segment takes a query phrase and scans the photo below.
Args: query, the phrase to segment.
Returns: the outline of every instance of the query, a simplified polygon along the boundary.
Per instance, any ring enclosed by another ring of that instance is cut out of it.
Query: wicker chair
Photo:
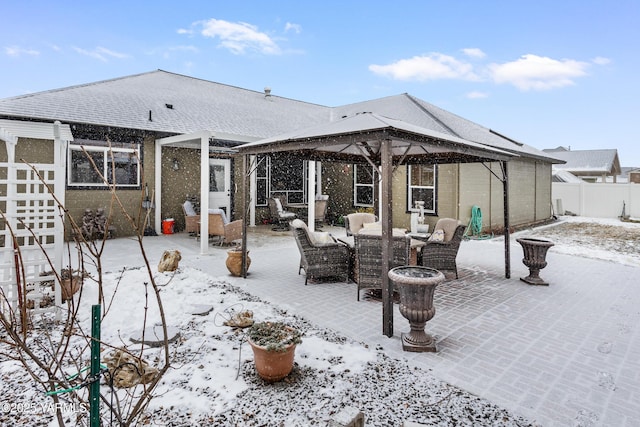
[[[283,209],[281,200],[278,198],[269,198],[268,201],[272,223],[275,223],[271,230],[278,231],[289,231],[289,222],[297,218],[296,214],[292,212],[286,211]]]
[[[354,234],[355,248],[355,255],[358,272],[357,293],[357,300],[360,301],[360,289],[382,289],[382,275],[388,273],[385,268],[383,272],[382,251],[382,238],[380,235]],[[394,267],[406,265],[410,264],[410,246],[411,238],[407,235],[397,235],[392,237],[393,254],[390,262],[389,269]]]
[[[459,221],[448,219],[440,219],[434,229],[434,234],[439,230],[444,230],[444,240],[440,241],[428,240],[421,250],[422,260],[422,266],[429,267],[443,272],[451,272],[455,273],[455,277],[458,278],[456,259],[466,226],[459,223]],[[450,223],[442,222],[446,220],[454,221],[453,226]]]
[[[315,225],[317,229],[321,229],[324,222],[325,222],[327,210],[328,202],[328,195],[321,195],[316,197],[315,204]]]
[[[209,237],[217,238],[220,245],[232,244],[233,242],[242,238],[242,230],[243,220],[239,219],[231,222],[225,223],[222,213],[209,213],[208,230]]]
[[[311,233],[303,221],[297,219],[291,222],[291,227],[301,256],[299,268],[299,275],[302,269],[305,271],[305,285],[307,285],[309,279],[319,279],[336,278],[344,282],[348,281],[349,254],[347,246],[341,243],[337,242],[326,233]],[[318,236],[324,236],[328,238],[326,243],[318,241]]]
[[[344,217],[346,233],[348,237],[349,236],[357,234],[363,227],[363,223],[373,223],[377,221],[377,217],[373,214],[369,213],[351,213]]]
[[[185,219],[185,231],[188,233],[197,235],[199,233],[199,229],[200,215],[196,213],[195,209],[191,201],[185,201],[182,206],[183,211]]]

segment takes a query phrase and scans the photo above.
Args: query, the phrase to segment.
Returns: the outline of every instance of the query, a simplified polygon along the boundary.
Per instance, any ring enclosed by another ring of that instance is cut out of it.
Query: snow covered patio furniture
[[[277,197],[273,197],[268,199],[269,210],[270,208],[271,221],[275,224],[272,230],[277,231],[287,231],[289,228],[289,222],[297,218],[296,214],[292,212],[286,211],[283,209],[281,200]]]
[[[182,208],[185,218],[185,232],[193,234],[198,234],[200,225],[199,226],[200,216],[196,211],[191,201],[186,201],[182,204]]]
[[[440,218],[436,224],[433,232],[430,238],[422,248],[422,265],[444,272],[454,272],[457,280],[458,276],[456,259],[466,226],[461,224],[458,220],[450,218]]]
[[[342,243],[336,241],[329,233],[323,232],[310,232],[303,220],[295,219],[291,224],[292,231],[296,241],[300,254],[299,275],[301,270],[305,270],[305,286],[309,280],[334,278],[346,282],[348,281],[349,255],[347,246]]]
[[[388,268],[383,271],[382,248],[382,235],[360,234],[354,234],[355,260],[357,271],[357,300],[360,301],[360,289],[382,289],[382,275],[387,274]],[[408,265],[410,264],[411,237],[408,235],[399,235],[397,234],[392,236],[392,254],[389,263],[389,269],[394,267]]]
[[[220,209],[210,209],[209,212],[208,233],[210,238],[216,238],[221,246],[222,245],[230,244],[242,238],[242,230],[243,220],[241,219],[229,222],[224,211]]]
[[[358,233],[363,227],[365,223],[374,223],[377,221],[377,217],[373,214],[369,213],[353,213],[349,214],[344,217],[345,221],[345,226],[347,237]]]

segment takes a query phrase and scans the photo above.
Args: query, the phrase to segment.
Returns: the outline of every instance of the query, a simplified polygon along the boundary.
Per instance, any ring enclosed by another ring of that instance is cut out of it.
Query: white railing
[[[560,211],[568,211],[580,216],[600,218],[617,218],[623,215],[623,208],[625,215],[634,218],[640,218],[640,184],[628,183],[552,183],[552,197],[554,205],[554,209],[557,214],[564,214]]]

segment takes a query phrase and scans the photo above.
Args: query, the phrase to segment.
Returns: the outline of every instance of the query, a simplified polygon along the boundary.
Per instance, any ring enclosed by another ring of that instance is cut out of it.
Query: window
[[[269,191],[268,185],[269,179],[268,172],[270,168],[270,160],[269,156],[259,155],[255,158],[257,163],[255,172],[256,178],[256,206],[267,206],[269,195],[268,197]]]
[[[69,146],[68,155],[68,171],[67,186],[72,187],[104,187],[105,185],[100,175],[104,176],[109,184],[114,184],[118,187],[138,187],[140,183],[139,145],[130,144],[136,148],[108,147],[105,142],[97,141],[86,141],[86,145],[73,144]]]
[[[354,206],[372,207],[374,202],[374,168],[371,166],[359,165],[355,164],[354,167]]]
[[[407,210],[414,208],[416,201],[424,201],[424,212],[436,214],[436,167],[433,165],[407,165],[408,199],[408,203]]]
[[[269,197],[283,197],[287,203],[306,203],[307,170],[307,162],[301,159],[284,156],[270,156],[260,155],[256,157],[257,164],[255,172],[256,178],[256,206],[266,206]]]

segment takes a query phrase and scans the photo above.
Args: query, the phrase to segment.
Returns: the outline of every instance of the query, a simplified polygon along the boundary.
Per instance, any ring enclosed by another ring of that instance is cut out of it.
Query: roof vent
[[[271,95],[271,88],[269,87],[265,87],[264,89],[265,97],[270,97]]]
[[[169,103],[165,104],[166,108],[169,109],[173,109],[173,104],[167,104]]]

